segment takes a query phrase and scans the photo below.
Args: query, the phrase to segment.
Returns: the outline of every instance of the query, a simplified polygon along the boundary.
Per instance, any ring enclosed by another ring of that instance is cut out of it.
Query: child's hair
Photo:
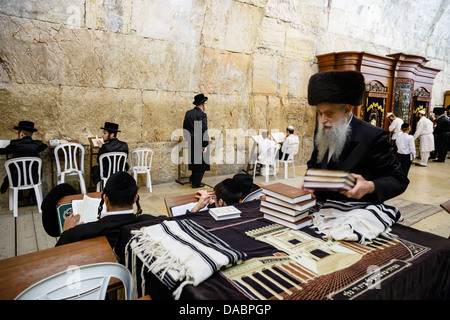
[[[240,186],[232,179],[225,179],[225,180],[217,184],[214,188],[216,198],[217,202],[220,198],[221,199],[227,204],[225,205],[232,205],[240,202],[241,197],[241,193]]]
[[[409,124],[407,123],[403,123],[401,127],[401,129],[403,132],[407,132],[410,128]]]

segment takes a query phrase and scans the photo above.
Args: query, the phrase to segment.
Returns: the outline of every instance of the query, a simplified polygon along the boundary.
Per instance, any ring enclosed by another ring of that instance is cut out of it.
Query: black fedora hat
[[[202,104],[208,100],[208,97],[204,96],[204,94],[199,94],[194,97],[194,101],[193,104],[197,106]]]
[[[34,122],[28,121],[20,121],[18,125],[19,126],[14,127],[15,130],[23,130],[31,132],[35,132],[38,131],[38,130],[34,128]]]
[[[118,130],[119,125],[115,123],[107,122],[106,121],[104,127],[101,128],[101,129],[114,132],[122,132]]]

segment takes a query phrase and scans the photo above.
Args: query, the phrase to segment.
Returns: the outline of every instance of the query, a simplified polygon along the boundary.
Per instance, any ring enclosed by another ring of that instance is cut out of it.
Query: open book
[[[197,203],[198,202],[192,202],[177,206],[175,206],[171,207],[170,209],[172,212],[172,216],[174,217],[186,214],[186,211],[189,210],[189,211],[193,209]],[[208,208],[206,205],[204,208],[199,210],[199,212],[201,211],[208,210]]]
[[[83,199],[79,200],[72,200],[72,210],[73,214],[79,214],[80,218],[79,222],[85,222],[83,223],[93,222],[98,220],[98,209],[101,199],[99,198],[92,198],[86,195],[84,195]],[[106,207],[104,204],[103,208],[102,213],[106,213]]]

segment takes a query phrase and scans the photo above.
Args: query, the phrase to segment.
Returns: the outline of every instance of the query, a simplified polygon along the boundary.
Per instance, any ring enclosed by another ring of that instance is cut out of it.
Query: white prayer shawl
[[[175,299],[179,299],[184,286],[188,284],[197,285],[208,278],[215,272],[228,266],[240,263],[245,259],[246,254],[233,249],[229,245],[206,230],[191,220],[182,220],[166,221],[157,225],[142,228],[137,231],[133,231],[134,236],[127,245],[127,254],[129,245],[132,251],[133,277],[136,282],[136,255],[140,258],[144,265],[141,272],[143,276],[145,266],[171,290]],[[142,296],[144,294],[145,282],[142,275]],[[128,264],[128,256],[126,260]]]
[[[313,228],[316,228],[318,233],[324,234],[324,238],[328,240],[337,240],[356,241],[362,244],[367,244],[380,235],[388,234],[391,230],[390,227],[397,222],[404,220],[397,208],[383,204],[378,204],[351,202],[344,202],[328,200],[323,205],[319,211],[313,213]]]

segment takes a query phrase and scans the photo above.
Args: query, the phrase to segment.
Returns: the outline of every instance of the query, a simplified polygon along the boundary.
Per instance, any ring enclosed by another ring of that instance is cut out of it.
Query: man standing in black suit
[[[365,86],[364,77],[360,72],[352,71],[328,71],[317,73],[310,78],[308,89],[308,103],[317,107],[318,124],[316,128],[313,153],[307,164],[308,168],[316,168],[342,170],[349,172],[356,178],[356,184],[351,190],[338,192],[315,191],[318,201],[333,200],[345,200],[376,203],[381,203],[404,192],[410,182],[402,171],[400,164],[393,152],[388,140],[389,135],[387,131],[369,124],[357,118],[352,112],[353,107],[361,105]]]
[[[18,139],[14,140],[11,140],[9,145],[4,148],[0,148],[0,154],[4,155],[8,154],[12,154],[12,158],[25,157],[39,157],[39,153],[46,149],[48,147],[44,143],[38,140],[33,140],[32,137],[33,133],[39,131],[34,127],[34,123],[30,121],[20,121],[18,126],[14,127],[16,131],[17,129]],[[8,189],[9,185],[9,181],[7,175],[1,187],[1,194],[5,193]],[[17,175],[16,167],[12,166],[10,169],[13,177]]]
[[[194,97],[194,108],[186,112],[183,124],[184,139],[188,141],[189,160],[188,169],[192,171],[192,174],[189,180],[193,188],[199,188],[206,185],[201,182],[205,171],[210,171],[209,152],[207,148],[209,141],[207,118],[205,111],[208,98],[202,94],[199,94]]]
[[[445,109],[442,107],[437,107],[433,109],[436,118],[435,123],[436,121],[436,127],[434,128],[435,144],[435,150],[438,155],[438,159],[435,159],[434,162],[445,162],[445,160],[450,142],[450,120],[445,114]]]
[[[119,126],[118,124],[109,122],[105,122],[104,128],[102,126],[103,132],[102,137],[104,143],[98,142],[99,148],[97,162],[98,162],[101,155],[106,153],[113,152],[125,152],[128,156],[129,149],[127,143],[117,139],[117,133],[122,131],[118,130]],[[97,165],[92,168],[92,177],[94,185],[95,185],[101,180],[100,175],[100,167]],[[103,167],[105,171],[108,170],[108,162],[106,161]],[[126,164],[126,170],[128,170],[128,164]]]

